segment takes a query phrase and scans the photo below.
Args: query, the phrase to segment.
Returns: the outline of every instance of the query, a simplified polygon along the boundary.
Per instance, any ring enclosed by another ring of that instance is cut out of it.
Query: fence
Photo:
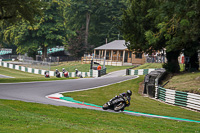
[[[127,69],[126,71],[126,75],[146,75],[144,81],[145,81],[144,92],[145,93],[149,95],[151,97],[155,97],[155,98],[170,104],[181,106],[192,109],[200,111],[200,95],[191,93],[184,92],[167,89],[163,88],[159,86],[161,80],[165,74],[165,73],[162,69],[145,69],[135,70]],[[158,72],[156,72],[157,70]],[[149,84],[146,84],[147,83]]]
[[[157,70],[153,68],[149,68],[151,69],[140,69],[136,70],[130,69],[126,69],[126,75],[145,75],[151,72]]]
[[[89,64],[91,62],[92,58],[94,62],[98,62],[99,64],[103,65],[104,61],[104,57],[98,57],[97,55],[97,58],[93,58],[92,56],[89,57],[87,56],[83,57],[82,56],[81,61],[82,63]],[[116,60],[116,57],[113,57],[113,60],[110,60],[106,59],[105,64],[105,65],[118,66],[123,66],[123,62],[121,60],[120,62],[121,58],[120,60]]]
[[[23,65],[26,67],[37,69],[41,69],[48,70],[50,71],[51,67],[51,65],[57,64],[57,62],[51,62],[39,61],[29,60],[23,59],[25,60],[22,60]]]
[[[146,56],[146,63],[165,63],[167,59],[166,58],[165,56],[158,55],[156,56]]]
[[[50,76],[55,76],[55,72],[54,71],[50,71],[41,69],[36,69],[28,67],[22,66],[17,65],[1,61],[0,62],[0,66],[5,67],[12,69],[19,70],[24,72],[28,72],[31,73],[44,75],[45,71],[47,71],[48,72]],[[105,68],[101,70],[94,70],[90,69],[89,72],[81,72],[83,77],[99,77],[105,74],[106,74],[106,68]],[[76,77],[76,76],[75,72],[69,72],[69,77]],[[61,71],[60,73],[61,77],[64,77],[64,75]]]
[[[200,95],[191,93],[184,92],[178,91],[167,89],[160,87],[158,87],[156,96],[155,97],[155,98],[165,102],[168,103],[175,105],[181,106],[193,109],[200,111]]]

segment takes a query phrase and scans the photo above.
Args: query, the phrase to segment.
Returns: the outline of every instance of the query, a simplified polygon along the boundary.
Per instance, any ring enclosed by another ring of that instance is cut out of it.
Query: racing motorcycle
[[[102,108],[105,110],[110,109],[111,109],[117,112],[121,110],[122,111],[124,111],[124,108],[130,104],[130,100],[129,102],[128,97],[120,97],[116,99],[111,102],[110,101],[104,104]]]
[[[64,77],[68,78],[66,77],[68,77],[68,72],[64,72]]]
[[[81,72],[77,70],[76,71],[75,73],[77,77],[83,78]]]

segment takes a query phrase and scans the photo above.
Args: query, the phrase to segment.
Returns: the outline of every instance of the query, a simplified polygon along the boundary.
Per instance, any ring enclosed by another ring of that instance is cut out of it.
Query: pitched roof
[[[97,50],[124,50],[128,48],[123,44],[125,44],[125,40],[116,40],[114,41],[113,41],[109,43],[103,45],[96,48],[94,49]]]

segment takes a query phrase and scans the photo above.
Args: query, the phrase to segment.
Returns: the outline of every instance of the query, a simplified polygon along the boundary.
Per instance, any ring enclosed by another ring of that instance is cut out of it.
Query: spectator
[[[98,64],[97,70],[101,70],[101,66],[99,65]]]

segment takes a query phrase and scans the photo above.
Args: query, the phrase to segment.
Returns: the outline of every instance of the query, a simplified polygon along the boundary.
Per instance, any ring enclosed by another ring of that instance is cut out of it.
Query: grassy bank
[[[70,72],[74,72],[76,68],[77,69],[80,71],[84,72],[88,72],[90,68],[90,64],[81,64],[81,62],[69,61],[71,62],[60,62],[59,65],[53,66],[51,68],[52,71],[55,71],[57,69],[60,71],[62,71],[62,68],[64,68],[68,71]],[[115,71],[120,70],[126,69],[131,67],[133,66],[110,66],[106,65],[105,67],[107,68],[107,73]]]
[[[72,97],[77,100],[79,101],[83,101],[88,103],[92,103],[98,105],[102,105],[108,101],[113,97],[123,92],[125,92],[129,89],[133,91],[133,95],[130,97],[132,98],[130,107],[126,108],[128,110],[139,112],[154,114],[168,116],[184,118],[189,119],[200,120],[200,113],[187,110],[180,107],[168,105],[165,104],[154,100],[147,97],[144,97],[138,94],[138,90],[139,84],[144,78],[144,76],[139,77],[139,78],[108,86],[92,90],[78,92],[68,93],[63,94],[66,96]]]
[[[174,76],[170,79],[169,80],[170,82],[164,87],[167,88],[172,89],[180,91],[189,92],[193,93],[200,94],[200,72],[189,72],[187,73],[181,73],[177,75]]]
[[[46,78],[42,75],[38,74],[34,74],[26,72],[24,72],[16,70],[3,67],[0,66],[0,74],[13,77],[15,78],[0,78],[0,83],[6,83],[21,82],[26,82],[41,81],[59,80],[74,79],[72,78],[63,78],[65,77],[59,78],[54,77],[48,78]]]
[[[181,122],[169,120],[153,118],[142,117],[132,116],[121,113],[112,113],[92,110],[72,108],[59,106],[46,105],[33,103],[29,103],[18,101],[0,100],[0,133],[7,133],[13,132],[22,133],[26,132],[37,133],[41,133],[45,132],[52,133],[59,132],[86,133],[98,132],[111,133],[116,132],[114,133],[119,133],[123,132],[125,133],[129,132],[134,133],[143,132],[141,133],[148,132],[199,132],[200,128],[199,123],[193,123]]]

